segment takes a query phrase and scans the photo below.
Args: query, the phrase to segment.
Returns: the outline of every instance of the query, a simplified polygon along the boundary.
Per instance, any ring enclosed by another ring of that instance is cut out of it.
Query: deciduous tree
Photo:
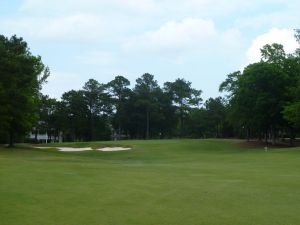
[[[45,70],[46,68],[42,62],[41,57],[32,55],[27,44],[23,39],[13,35],[11,38],[7,38],[0,34],[0,97],[1,101],[0,120],[0,129],[9,136],[9,145],[12,146],[17,137],[24,136],[32,127],[38,118],[37,114],[38,96],[41,85],[49,74],[49,69]]]

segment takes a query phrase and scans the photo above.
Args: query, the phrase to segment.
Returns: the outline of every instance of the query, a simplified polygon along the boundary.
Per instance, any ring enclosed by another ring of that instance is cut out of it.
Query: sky
[[[260,48],[266,44],[279,43],[283,45],[287,53],[291,53],[299,46],[294,38],[294,28],[300,28],[299,12],[300,0],[158,0],[0,0],[0,34],[10,37],[15,34],[23,38],[28,44],[32,53],[41,56],[44,64],[50,67],[51,75],[41,91],[51,97],[60,98],[63,93],[72,89],[78,90],[91,78],[103,83],[113,80],[115,76],[121,75],[129,79],[133,88],[136,79],[145,73],[153,74],[160,85],[168,81],[175,81],[178,77],[192,82],[192,87],[203,91],[202,98],[206,99],[219,96],[218,88],[221,82],[226,79],[227,74],[242,69],[249,64],[260,60]]]

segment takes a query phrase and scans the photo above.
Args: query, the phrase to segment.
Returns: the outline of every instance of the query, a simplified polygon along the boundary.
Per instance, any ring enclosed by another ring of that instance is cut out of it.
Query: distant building
[[[63,140],[63,136],[62,132],[60,132],[58,137],[56,136],[47,135],[49,134],[46,132],[41,132],[38,130],[34,130],[29,133],[28,138],[32,141],[36,141],[40,143],[57,142],[61,143]]]

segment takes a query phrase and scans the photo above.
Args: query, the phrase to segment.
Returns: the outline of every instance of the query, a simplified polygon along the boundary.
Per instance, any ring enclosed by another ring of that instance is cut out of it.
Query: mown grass
[[[132,146],[132,151],[112,152],[100,152],[96,151],[71,153],[59,152],[54,149],[34,149],[27,145],[21,145],[13,149],[0,148],[0,225],[164,225],[300,225],[300,148],[272,149],[266,152],[262,148],[254,149],[239,148],[234,140],[164,140],[162,141],[129,141],[117,142],[118,146]],[[117,145],[114,141],[92,143],[68,143],[63,146],[82,147],[99,147]]]

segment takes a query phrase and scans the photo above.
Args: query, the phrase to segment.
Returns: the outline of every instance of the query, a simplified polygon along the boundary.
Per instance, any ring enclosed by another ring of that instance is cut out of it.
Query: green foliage
[[[284,50],[283,45],[275,43],[271,44],[273,45],[266,44],[261,50],[261,52],[262,60],[269,63],[274,63],[278,65],[282,65],[284,62],[286,58],[286,54]]]
[[[58,137],[59,135],[59,130],[56,125],[57,123],[56,119],[55,114],[57,110],[57,103],[56,99],[49,98],[49,96],[40,94],[39,96],[38,107],[39,111],[38,114],[38,121],[35,126],[33,131],[35,132],[36,136],[35,142],[37,142],[37,133],[46,133],[49,135],[50,139],[53,137]]]
[[[105,140],[110,139],[110,129],[107,122],[108,117],[107,113],[110,112],[110,107],[109,98],[108,94],[104,93],[104,86],[100,84],[94,80],[89,80],[85,85],[83,90],[76,91],[74,90],[64,93],[62,97],[62,101],[59,108],[58,112],[61,118],[60,130],[63,131],[65,140],[75,141],[86,140]]]
[[[26,42],[21,38],[14,36],[7,38],[1,35],[0,36],[0,96],[1,102],[0,119],[1,123],[0,128],[2,133],[6,133],[10,140],[9,141],[11,146],[17,138],[25,135],[33,126],[37,119],[37,110],[39,91],[43,82],[44,82],[49,75],[49,71],[43,64],[40,56],[33,56],[29,50]]]
[[[87,82],[86,82],[83,88],[83,95],[85,103],[84,103],[88,110],[87,116],[88,122],[88,131],[89,140],[97,140],[101,139],[99,135],[99,127],[104,128],[106,128],[105,124],[106,116],[107,115],[111,113],[112,108],[112,104],[111,99],[108,93],[105,92],[106,88],[106,85],[102,84],[101,84],[97,81],[93,79],[91,79]],[[105,123],[101,125],[99,123]],[[95,134],[98,132],[98,135]],[[106,130],[108,129],[104,129],[102,130]]]
[[[168,94],[177,108],[177,112],[179,117],[180,131],[180,136],[185,136],[187,132],[185,131],[184,122],[192,107],[196,107],[199,106],[199,105],[202,100],[200,96],[201,96],[202,91],[200,90],[193,89],[191,86],[191,82],[187,81],[183,79],[178,79],[174,81],[176,82],[166,82],[164,85],[164,89]]]
[[[122,76],[117,76],[111,81],[107,83],[109,84],[105,85],[109,88],[111,94],[118,100],[116,101],[120,101],[126,98],[128,98],[130,90],[128,87],[130,85],[130,81],[126,78]]]
[[[79,91],[72,90],[63,94],[62,99],[62,111],[65,119],[64,120],[65,128],[64,133],[66,139],[76,141],[88,139],[88,117],[89,109],[87,103],[86,105],[86,101],[83,90],[79,90]]]
[[[154,78],[154,76],[148,73],[146,73],[136,80],[136,84],[134,90],[133,90],[136,97],[135,107],[142,113],[138,116],[140,120],[144,125],[141,125],[141,127],[144,127],[144,131],[145,131],[143,136],[147,139],[151,138],[150,137],[150,123],[153,124],[151,120],[156,120],[160,113],[159,110],[158,106],[159,100],[158,96],[161,91],[161,90],[157,82]]]
[[[232,127],[228,123],[228,106],[223,98],[219,97],[214,99],[210,98],[204,103],[204,107],[200,108],[201,109],[196,108],[192,109],[187,122],[187,129],[189,133],[189,136],[196,138],[207,138],[211,137],[215,138],[228,137],[232,136]]]
[[[286,104],[284,108],[283,113],[284,117],[294,129],[300,129],[300,122],[299,124],[300,118],[299,108],[300,96],[300,58],[298,57],[290,57],[286,60],[285,69],[289,76],[290,85],[289,86],[289,100]]]
[[[288,85],[288,76],[280,67],[275,64],[261,62],[259,63],[251,64],[244,70],[243,74],[238,81],[238,87],[230,102],[231,104],[231,109],[233,116],[233,121],[239,124],[243,127],[254,132],[263,133],[269,130],[277,129],[283,125],[282,111],[287,99]]]
[[[295,135],[293,132],[299,128],[300,113],[299,112],[300,90],[300,60],[299,55],[296,50],[295,54],[286,55],[282,45],[275,43],[271,45],[266,45],[261,49],[262,57],[261,62],[249,65],[244,69],[243,73],[239,72],[235,72],[228,75],[227,79],[220,85],[220,90],[229,93],[228,97],[230,109],[229,114],[232,124],[238,125],[240,130],[246,129],[248,137],[251,135],[261,138],[264,134],[266,141],[268,136],[272,136],[272,142],[274,143],[279,134],[284,135],[289,134],[292,139]],[[296,30],[295,36],[299,42],[299,30]]]
[[[295,37],[298,43],[300,43],[300,29],[295,29]]]
[[[296,101],[298,102],[293,102],[293,103],[286,106],[285,107],[283,112],[284,116],[284,118],[288,121],[294,126],[297,128],[299,128],[300,126],[300,101]]]
[[[112,121],[114,128],[114,129],[118,131],[119,139],[121,138],[122,133],[124,133],[124,126],[126,119],[126,112],[125,108],[128,103],[128,98],[130,97],[131,91],[128,87],[130,85],[130,81],[124,77],[122,76],[116,76],[115,78],[106,85],[112,98],[111,99],[112,104],[115,110],[115,114],[113,117]]]
[[[176,82],[167,82],[164,84],[164,88],[166,92],[168,92],[171,96],[174,103],[179,105],[180,110],[184,111],[188,110],[191,106],[198,106],[202,100],[200,96],[202,92],[201,90],[197,90],[192,88],[191,86],[191,82],[187,81],[183,79],[178,79],[174,81]]]
[[[234,99],[237,110],[239,114],[242,114],[240,118],[245,125],[252,125],[260,126],[267,129],[280,123],[282,109],[285,102],[287,89],[287,75],[279,68],[275,64],[261,63],[256,63],[247,67],[244,72],[239,84],[239,89]]]
[[[101,84],[97,81],[93,79],[88,80],[83,87],[83,92],[86,104],[91,115],[98,115],[102,113],[110,113],[111,111],[111,105],[110,98],[109,94],[105,92],[106,88],[106,85],[102,84]]]
[[[223,81],[219,87],[219,91],[222,92],[228,92],[229,94],[228,98],[235,94],[236,91],[238,87],[238,81],[241,75],[242,75],[240,71],[237,71],[230,74],[228,74],[226,80],[224,82]]]

